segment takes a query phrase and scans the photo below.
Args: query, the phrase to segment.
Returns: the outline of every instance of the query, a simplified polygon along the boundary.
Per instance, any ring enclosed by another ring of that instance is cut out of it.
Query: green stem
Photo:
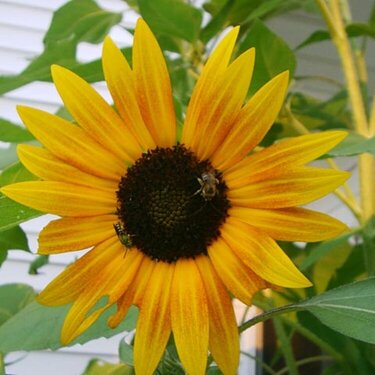
[[[311,342],[321,348],[321,349],[339,362],[343,362],[344,359],[341,353],[338,352],[328,344],[319,337],[298,323],[289,319],[282,317],[283,320],[285,324],[289,325],[289,326],[297,331]]]
[[[296,364],[298,367],[311,363],[324,360],[329,360],[333,358],[329,356],[319,355],[321,356],[316,356],[303,359],[296,362]],[[276,375],[280,375],[287,374],[290,368],[286,367],[285,368],[277,372]]]
[[[272,368],[259,358],[256,356],[254,356],[249,353],[241,351],[241,355],[242,354],[248,357],[253,360],[257,363],[268,373],[272,375],[276,375],[277,374]]]
[[[240,333],[251,327],[256,324],[264,321],[279,315],[290,312],[299,311],[305,310],[304,306],[292,304],[284,306],[278,308],[274,308],[267,311],[259,315],[258,315],[251,319],[240,325],[239,330]],[[260,307],[263,308],[263,306]]]
[[[287,335],[282,321],[280,318],[274,318],[273,320],[275,331],[277,336],[280,341],[280,348],[283,354],[288,370],[290,375],[298,375],[298,370],[295,359],[290,340]]]
[[[343,362],[344,360],[342,354],[337,351],[319,337],[307,329],[297,322],[284,317],[281,317],[284,323],[288,325],[292,328],[297,331],[306,338],[313,343],[319,347],[328,354],[339,362]],[[265,313],[254,318],[245,323],[246,324],[263,315],[269,315],[266,313],[271,313],[271,317],[279,314],[272,315],[275,310],[279,310],[285,308],[285,310],[283,310],[279,313],[281,314],[285,312],[297,311],[302,310],[301,306],[296,306],[299,307],[295,310],[293,310],[293,306],[295,307],[296,305],[286,305],[281,308],[277,309],[270,310]],[[254,301],[254,305],[264,310],[267,308],[267,303],[259,300]],[[247,328],[246,326],[243,330],[241,325],[240,328],[240,332]],[[267,320],[266,319],[260,320],[259,321]],[[291,309],[288,308],[291,306]]]

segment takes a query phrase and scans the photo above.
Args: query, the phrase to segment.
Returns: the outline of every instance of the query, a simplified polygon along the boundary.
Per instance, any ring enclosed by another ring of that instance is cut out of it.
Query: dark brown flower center
[[[127,171],[126,175],[121,179],[117,193],[118,203],[118,215],[120,222],[122,234],[136,247],[152,259],[168,262],[174,262],[181,258],[193,258],[198,255],[207,253],[207,248],[220,234],[220,227],[225,220],[230,204],[226,196],[227,187],[220,172],[214,169],[208,160],[199,161],[194,154],[182,145],[178,145],[171,148],[157,148],[144,154]]]

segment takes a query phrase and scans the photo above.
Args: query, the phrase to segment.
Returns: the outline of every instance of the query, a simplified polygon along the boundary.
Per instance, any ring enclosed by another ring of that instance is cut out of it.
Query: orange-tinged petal
[[[237,257],[233,250],[229,248],[225,241],[220,238],[212,244],[208,250],[210,258],[214,267],[221,279],[234,296],[246,304],[250,305],[254,294],[260,290],[266,288],[266,283]]]
[[[221,146],[217,150],[212,158],[212,163],[218,169],[223,170],[235,164],[245,157],[263,138],[275,120],[283,102],[288,85],[289,76],[289,72],[287,71],[278,75],[271,80],[259,90],[257,92],[240,111],[233,127]]]
[[[45,180],[57,181],[97,188],[108,189],[114,192],[118,189],[118,181],[110,179],[101,178],[85,172],[57,158],[49,151],[43,148],[27,144],[23,144],[17,146],[17,152],[20,160],[25,167],[34,174]]]
[[[88,285],[92,282],[106,265],[114,258],[116,258],[118,253],[123,254],[123,249],[119,246],[119,242],[117,238],[110,238],[95,247],[80,258],[74,263],[70,265],[59,275],[51,282],[47,286],[39,295],[37,299],[40,303],[51,306],[57,306],[66,304],[75,300],[84,289]]]
[[[311,286],[311,282],[301,273],[274,240],[264,233],[234,218],[229,217],[221,229],[222,236],[229,246],[241,260],[259,276],[269,282],[276,285],[293,288],[299,288]]]
[[[239,362],[239,354],[240,354],[238,330],[231,300],[227,291],[214,270],[208,257],[199,257],[196,261],[198,267],[204,284],[207,297],[207,301],[209,313],[209,344],[210,350],[216,362],[223,373],[227,375],[236,374]]]
[[[326,131],[321,133],[305,135],[281,141],[280,142],[253,154],[224,172],[226,182],[232,187],[237,187],[244,186],[254,181],[270,178],[281,171],[303,165],[313,160],[327,152],[344,139],[348,133],[341,131]]]
[[[236,59],[212,85],[211,89],[205,90],[200,102],[200,112],[196,119],[199,124],[196,128],[196,132],[190,143],[186,143],[197,155],[201,159],[205,159],[210,157],[223,140],[229,131],[245,99],[248,89],[250,83],[255,56],[255,50],[252,49],[245,52]]]
[[[105,38],[103,46],[103,70],[108,87],[119,113],[127,126],[144,150],[156,148],[156,145],[149,131],[144,123],[140,110],[138,106],[137,98],[135,89],[134,76],[128,63],[122,53],[108,36]]]
[[[142,19],[138,19],[134,35],[133,58],[133,65],[134,79],[138,100],[140,110],[144,120],[156,144],[161,147],[170,147],[174,145],[176,141],[176,120],[172,95],[172,90],[169,75],[164,57],[156,39],[147,25]]]
[[[69,216],[78,217],[93,216],[113,213],[116,211],[117,203],[116,194],[107,190],[103,190],[59,182],[41,181],[33,181],[29,182],[23,182],[5,186],[0,191],[10,198],[20,203],[43,212],[54,214],[61,216]]]
[[[129,308],[132,304],[140,306],[147,288],[150,277],[156,264],[156,262],[152,260],[148,257],[144,255],[140,268],[141,272],[138,272],[129,288],[119,300],[117,303],[118,307],[116,313],[111,316],[108,320],[108,325],[112,328],[116,328],[121,322],[124,318]]]
[[[287,170],[282,174],[277,175],[274,177],[266,180],[253,182],[247,186],[235,189],[230,186],[228,197],[233,205],[237,206],[259,208],[278,208],[291,207],[305,204],[322,197],[328,193],[333,191],[349,178],[350,173],[341,171],[311,167],[302,167],[292,170]]]
[[[134,362],[135,370],[137,375],[152,375],[158,364],[166,346],[171,330],[170,305],[170,291],[175,265],[163,262],[159,262],[155,266],[151,275],[146,289],[137,324],[134,349]]]
[[[234,217],[259,229],[266,233],[272,238],[283,241],[292,241],[313,242],[326,240],[334,237],[348,230],[347,226],[338,220],[322,213],[317,212],[301,208],[286,208],[271,210],[238,207],[234,207],[230,210],[229,215]]]
[[[207,61],[197,82],[191,97],[187,110],[185,123],[183,127],[182,143],[190,145],[196,136],[197,129],[202,125],[198,122],[198,118],[202,110],[202,99],[204,99],[206,94],[216,82],[218,78],[226,69],[231,57],[233,50],[239,31],[239,27],[235,27],[227,34],[215,49]]]
[[[197,154],[200,159],[210,158],[215,151],[225,138],[232,127],[235,119],[242,106],[247,94],[251,79],[255,58],[255,49],[253,48],[242,54],[228,67],[223,75],[219,78],[212,91],[207,92],[205,100],[202,97],[201,110],[201,115],[198,120],[201,124],[195,138],[196,141],[191,146],[193,150],[197,150]]]
[[[129,130],[125,125],[121,119],[111,107],[88,83],[74,73],[60,66],[54,65],[51,68],[51,73],[56,87],[66,107],[83,129],[100,144],[119,158],[125,162],[130,164],[140,156],[142,151],[140,146]]]
[[[84,331],[92,324],[93,324],[106,308],[110,307],[128,288],[137,272],[143,256],[143,254],[137,250],[128,251],[126,258],[119,250],[115,257],[108,262],[104,267],[86,287],[74,302],[67,315],[64,321],[61,334],[61,341],[65,346],[72,341]],[[94,311],[90,311],[97,303],[104,296],[108,297],[106,304],[102,307]],[[121,247],[121,244],[116,245]]]
[[[171,310],[172,328],[178,354],[186,372],[190,375],[201,375],[205,373],[207,359],[209,332],[209,322],[207,302],[207,298],[201,276],[196,264],[197,259],[179,259],[176,263],[171,292]]]
[[[117,215],[103,215],[99,216],[78,218],[73,218],[67,217],[51,221],[41,232],[38,239],[39,243],[38,254],[54,254],[63,252],[74,251],[91,247],[108,239],[116,236],[113,224],[119,221]]]
[[[120,177],[124,174],[125,167],[124,163],[102,147],[88,136],[83,130],[63,119],[56,116],[40,110],[28,107],[18,106],[17,109],[21,118],[28,129],[54,156],[83,171],[94,175],[100,177],[111,179],[118,181]]]

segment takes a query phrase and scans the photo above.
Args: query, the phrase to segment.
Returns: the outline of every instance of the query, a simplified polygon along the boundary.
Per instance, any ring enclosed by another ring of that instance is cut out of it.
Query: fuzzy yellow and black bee
[[[200,189],[193,195],[200,194],[207,201],[209,201],[213,199],[217,193],[218,192],[217,185],[219,184],[219,180],[217,179],[214,171],[208,170],[210,171],[203,172],[200,177],[197,178],[198,181],[200,185]]]

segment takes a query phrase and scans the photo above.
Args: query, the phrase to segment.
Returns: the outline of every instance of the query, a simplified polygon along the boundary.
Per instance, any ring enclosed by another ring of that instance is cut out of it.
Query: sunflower
[[[321,213],[297,207],[321,197],[335,189],[347,179],[348,173],[304,165],[330,149],[345,137],[345,133],[336,131],[307,135],[282,141],[260,151],[253,151],[273,123],[281,107],[288,84],[288,72],[281,73],[268,82],[244,105],[253,70],[255,51],[251,48],[230,62],[239,28],[232,29],[217,46],[202,70],[188,106],[181,137],[177,138],[177,127],[170,81],[164,57],[154,36],[144,21],[140,19],[135,29],[132,68],[110,38],[105,39],[103,50],[103,71],[116,111],[86,82],[73,73],[59,66],[52,66],[52,78],[66,107],[76,120],[77,125],[35,108],[19,107],[18,111],[24,123],[44,147],[20,145],[18,149],[20,161],[41,180],[10,185],[0,189],[7,196],[23,204],[62,217],[49,223],[39,235],[39,254],[53,254],[91,248],[46,287],[37,298],[43,305],[54,306],[72,303],[62,328],[61,341],[67,345],[90,326],[110,306],[117,304],[117,310],[108,320],[109,327],[117,327],[133,304],[140,308],[134,347],[134,361],[137,374],[153,374],[172,332],[183,368],[191,375],[204,374],[209,350],[224,374],[236,374],[239,358],[239,338],[230,295],[249,305],[255,292],[270,286],[300,288],[312,285],[279,247],[276,241],[321,241],[337,235],[347,229],[344,224]],[[105,296],[107,302],[93,311],[94,306]]]

